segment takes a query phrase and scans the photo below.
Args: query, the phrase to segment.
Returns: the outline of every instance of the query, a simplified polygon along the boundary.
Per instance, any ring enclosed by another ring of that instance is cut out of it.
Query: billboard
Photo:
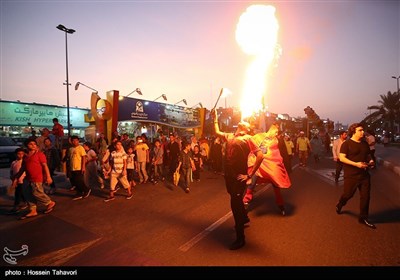
[[[125,97],[119,101],[118,110],[118,121],[132,121],[154,123],[180,128],[195,128],[201,126],[198,109],[194,109],[175,105],[133,98]]]

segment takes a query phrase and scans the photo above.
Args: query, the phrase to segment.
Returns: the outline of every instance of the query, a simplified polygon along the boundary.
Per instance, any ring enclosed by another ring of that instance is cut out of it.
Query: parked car
[[[0,167],[10,167],[11,163],[15,160],[15,150],[20,147],[9,137],[0,137]]]
[[[13,137],[13,139],[12,137],[13,141],[15,141],[17,145],[22,147],[23,145],[24,147],[25,143],[28,139],[28,137]]]

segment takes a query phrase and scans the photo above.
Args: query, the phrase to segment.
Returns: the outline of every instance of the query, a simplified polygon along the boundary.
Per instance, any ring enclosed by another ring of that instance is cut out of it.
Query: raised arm
[[[214,129],[217,136],[219,136],[223,138],[225,137],[224,133],[220,131],[218,123],[218,119],[217,110],[215,109],[211,111],[211,115],[213,119]]]

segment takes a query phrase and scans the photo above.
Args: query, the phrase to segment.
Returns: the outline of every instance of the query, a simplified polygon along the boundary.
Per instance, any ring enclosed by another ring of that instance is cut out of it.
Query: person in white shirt
[[[84,175],[84,179],[85,183],[88,187],[96,186],[101,188],[102,190],[104,187],[104,183],[103,179],[99,176],[97,168],[97,162],[98,158],[96,152],[92,149],[92,145],[90,142],[86,142],[82,145],[86,152],[86,171]]]
[[[18,178],[17,184],[15,188],[14,199],[14,204],[12,210],[9,211],[8,214],[15,214],[27,208],[28,206],[27,201],[23,193],[23,188],[28,186],[24,186],[26,174],[24,171],[21,176],[21,177]],[[22,166],[23,161],[25,154],[25,150],[22,148],[17,148],[15,151],[16,156],[16,160],[15,160],[11,163],[10,172],[10,179],[12,180],[14,176],[18,173]],[[20,202],[24,202],[23,206],[20,206]]]
[[[341,172],[343,168],[343,164],[340,160],[339,153],[340,155],[340,149],[342,144],[347,138],[347,132],[345,131],[340,131],[339,138],[334,141],[332,149],[333,159],[336,163],[335,179],[335,183],[338,183],[340,175]]]
[[[369,130],[367,130],[367,132],[365,134],[365,138],[367,142],[369,145],[371,153],[371,157],[376,164],[375,152],[375,148],[376,140],[373,131]]]
[[[110,186],[110,193],[108,197],[103,202],[107,202],[111,201],[115,199],[115,195],[117,183],[120,182],[121,184],[127,192],[126,199],[131,199],[133,195],[130,183],[128,182],[127,175],[127,155],[125,152],[121,141],[117,140],[115,144],[115,151],[112,151],[109,158],[111,167]]]

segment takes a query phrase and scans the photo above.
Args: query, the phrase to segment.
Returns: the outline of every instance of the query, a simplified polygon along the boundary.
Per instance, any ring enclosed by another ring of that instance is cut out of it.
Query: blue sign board
[[[121,100],[119,100],[118,121],[130,121],[145,122],[161,124],[179,128],[194,128],[201,126],[197,109],[193,109],[180,106],[145,100],[134,98],[125,97]]]

